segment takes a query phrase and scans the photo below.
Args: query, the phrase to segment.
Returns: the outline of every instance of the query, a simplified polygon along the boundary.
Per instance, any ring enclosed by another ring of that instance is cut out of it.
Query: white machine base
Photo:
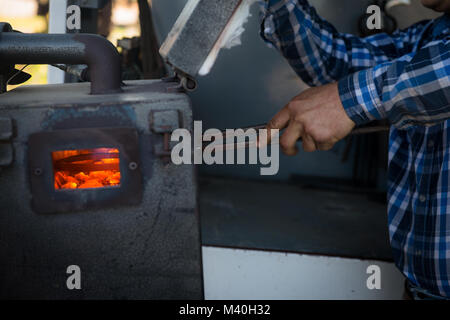
[[[402,299],[404,283],[404,277],[393,263],[377,261],[286,253],[209,247],[204,246],[202,250],[205,293],[205,299],[210,300],[232,299],[243,300],[295,300],[312,299],[316,300],[335,299],[360,299],[365,300]],[[381,289],[367,289],[367,279],[372,275],[367,273],[367,268],[372,265],[379,266],[381,273]]]

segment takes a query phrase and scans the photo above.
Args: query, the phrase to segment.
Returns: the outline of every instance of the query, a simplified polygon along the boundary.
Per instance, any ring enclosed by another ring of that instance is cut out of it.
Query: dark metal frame
[[[29,136],[28,161],[31,186],[33,210],[39,213],[57,213],[78,211],[89,209],[113,207],[121,205],[139,205],[142,199],[142,179],[140,169],[138,134],[134,128],[95,128],[91,129],[79,129],[61,130],[37,133]],[[51,152],[65,150],[94,149],[96,148],[115,148],[119,149],[121,179],[120,186],[103,188],[89,189],[55,190],[54,185],[53,164],[51,156]]]

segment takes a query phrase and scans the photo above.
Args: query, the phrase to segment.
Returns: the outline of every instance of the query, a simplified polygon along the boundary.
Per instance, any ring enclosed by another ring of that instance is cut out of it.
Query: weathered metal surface
[[[0,117],[0,141],[6,141],[11,139],[13,134],[13,126],[11,118],[7,117]]]
[[[11,165],[13,161],[13,148],[11,144],[10,143],[0,142],[0,167],[5,167]]]
[[[162,136],[151,131],[148,120],[152,110],[176,110],[179,114],[181,127],[190,129],[192,125],[192,113],[188,97],[183,94],[168,94],[164,83],[157,81],[133,81],[127,83],[122,94],[101,95],[89,95],[89,85],[85,83],[65,85],[20,87],[3,95],[0,101],[0,117],[9,117],[13,119],[16,131],[12,140],[15,151],[14,163],[0,172],[0,298],[43,299],[201,299],[203,295],[199,225],[196,196],[197,185],[193,166],[164,165],[161,160],[153,156],[153,145],[163,145]],[[143,196],[140,204],[97,208],[67,213],[41,214],[34,212],[31,206],[32,195],[28,167],[28,144],[30,135],[41,132],[72,129],[132,127],[138,132],[139,164]],[[69,265],[78,265],[81,270],[81,290],[68,290],[66,286],[68,275],[66,271]]]
[[[242,0],[189,0],[172,29],[161,47],[160,52],[165,61],[176,69],[193,77],[195,77],[205,61],[238,6]]]
[[[157,133],[170,133],[179,128],[180,127],[180,123],[178,111],[174,110],[169,110],[165,111],[155,111],[151,113],[151,121],[150,119],[152,130]]]

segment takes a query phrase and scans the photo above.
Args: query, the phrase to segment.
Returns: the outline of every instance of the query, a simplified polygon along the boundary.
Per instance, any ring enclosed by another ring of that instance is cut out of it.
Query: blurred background
[[[191,95],[196,120],[203,120],[203,128],[230,128],[243,127],[266,122],[293,97],[307,87],[296,75],[276,51],[267,47],[259,37],[259,6],[253,5],[251,12],[251,17],[242,38],[243,45],[229,50],[223,50],[211,73],[205,77],[198,77],[199,89]],[[259,167],[246,165],[226,166],[201,166],[200,172],[208,175],[227,176],[256,179],[268,179],[280,181],[330,179],[331,183],[336,183],[377,190],[384,193],[386,176],[386,148],[387,134],[359,137],[340,142],[331,152],[302,153],[297,157],[290,158],[282,156],[280,160],[280,172],[274,177],[259,177]],[[140,36],[139,6],[137,0],[113,0],[98,11],[98,21],[97,32],[107,37],[116,46],[119,39]],[[0,21],[6,21],[12,24],[14,28],[23,32],[49,32],[49,0],[0,0]],[[343,0],[339,1],[319,0],[310,1],[322,16],[330,21],[341,31],[355,34],[359,34],[358,21],[372,1],[366,0]],[[185,4],[187,0],[150,0],[157,47],[165,38]],[[433,12],[422,7],[419,0],[412,0],[411,5],[395,7],[390,10],[390,14],[396,19],[399,27],[404,28],[417,21],[437,17]],[[55,73],[61,72],[45,65],[31,65],[25,70],[34,76],[23,85],[44,84],[49,80],[57,83],[60,78],[47,75],[49,70]],[[87,8],[83,13],[85,21],[91,13]],[[65,2],[60,0],[53,0],[54,4]],[[75,81],[66,76],[65,82]]]

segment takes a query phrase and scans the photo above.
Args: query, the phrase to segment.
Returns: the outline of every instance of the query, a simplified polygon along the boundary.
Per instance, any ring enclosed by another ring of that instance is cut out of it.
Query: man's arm
[[[311,86],[317,86],[336,81],[355,72],[396,59],[412,51],[413,46],[417,41],[428,22],[424,21],[414,25],[406,30],[398,31],[391,35],[379,34],[365,38],[360,38],[353,35],[340,33],[329,23],[319,17],[314,8],[309,5],[307,0],[263,0],[262,5],[262,17],[261,36],[268,42],[275,46],[282,54],[301,78]]]
[[[340,80],[338,84],[340,97],[347,114],[358,126],[374,120],[387,119],[396,127],[402,129],[415,125],[432,125],[450,118],[450,35],[446,39],[435,41],[428,44],[415,53],[411,53],[400,58],[356,73]]]
[[[293,155],[297,153],[295,145],[298,139],[302,138],[305,151],[329,150],[335,143],[349,134],[355,125],[361,125],[377,119],[389,119],[392,124],[398,128],[404,129],[414,125],[431,125],[450,118],[450,35],[445,39],[431,42],[419,50],[394,60],[374,67],[359,71],[354,74],[342,79],[338,82],[306,90],[296,97],[271,120],[268,129],[286,129],[280,140],[283,151],[289,155]]]

